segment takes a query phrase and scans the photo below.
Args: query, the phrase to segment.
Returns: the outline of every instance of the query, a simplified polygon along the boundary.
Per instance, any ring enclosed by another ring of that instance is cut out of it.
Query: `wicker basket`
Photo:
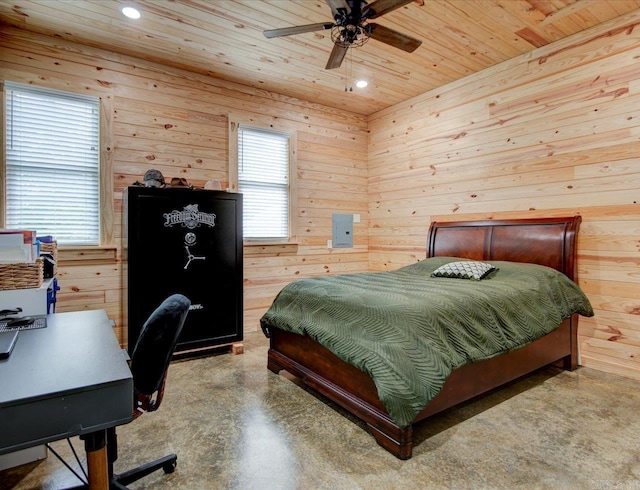
[[[58,257],[58,252],[57,241],[53,241],[50,243],[40,243],[40,252],[42,253],[51,254],[55,262],[56,260],[57,263]]]
[[[43,259],[38,259],[34,262],[30,263],[0,263],[0,290],[5,290],[31,288],[37,288],[41,286],[43,282]]]
[[[54,278],[57,274],[58,252],[57,241],[54,240],[50,243],[40,243],[40,253],[50,254],[54,260],[53,271]]]

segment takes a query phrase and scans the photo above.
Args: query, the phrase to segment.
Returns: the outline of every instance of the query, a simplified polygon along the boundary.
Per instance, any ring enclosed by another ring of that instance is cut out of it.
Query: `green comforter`
[[[529,264],[496,261],[490,262],[499,269],[481,281],[453,278],[431,277],[431,273],[442,264],[462,259],[447,257],[435,257],[389,272],[338,275],[299,280],[288,285],[281,291],[261,320],[267,331],[273,327],[310,337],[330,350],[343,360],[369,374],[376,385],[380,399],[397,425],[404,428],[437,395],[451,371],[469,363],[489,358],[521,347],[556,329],[562,320],[574,313],[592,317],[593,311],[587,298],[575,283],[562,274],[550,268]]]

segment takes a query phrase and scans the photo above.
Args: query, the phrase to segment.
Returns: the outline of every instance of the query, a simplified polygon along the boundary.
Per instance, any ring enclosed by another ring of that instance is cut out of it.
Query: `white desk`
[[[23,310],[21,314],[26,316],[43,315],[47,315],[47,293],[49,288],[52,287],[53,278],[49,278],[44,280],[42,284],[39,288],[31,288],[4,290],[0,290],[0,310],[5,309],[12,309],[20,306]]]

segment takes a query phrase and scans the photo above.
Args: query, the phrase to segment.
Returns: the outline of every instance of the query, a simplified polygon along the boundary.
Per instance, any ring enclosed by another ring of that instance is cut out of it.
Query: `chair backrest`
[[[164,300],[160,306],[151,314],[143,326],[132,353],[130,366],[133,377],[134,391],[134,410],[151,411],[157,409],[160,403],[167,371],[191,303],[189,299],[180,294],[173,294]]]

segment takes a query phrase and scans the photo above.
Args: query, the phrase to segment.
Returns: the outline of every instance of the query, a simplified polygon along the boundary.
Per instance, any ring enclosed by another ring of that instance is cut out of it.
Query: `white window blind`
[[[37,231],[38,235],[53,235],[60,244],[99,245],[100,230],[99,173],[100,165],[99,116],[99,98],[37,88],[6,82],[5,87],[6,100],[6,226],[10,228],[31,229]]]
[[[246,239],[287,239],[289,231],[289,172],[290,138],[289,134],[250,127],[240,126],[238,133],[238,191],[243,194],[243,232]]]

